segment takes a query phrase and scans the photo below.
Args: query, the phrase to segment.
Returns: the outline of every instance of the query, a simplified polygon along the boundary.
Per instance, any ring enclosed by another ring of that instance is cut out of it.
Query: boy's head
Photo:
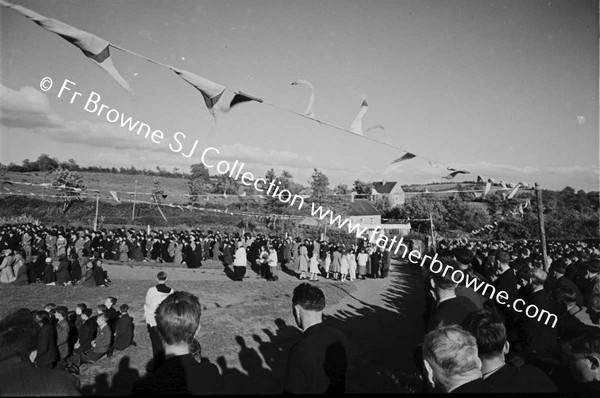
[[[563,345],[563,353],[572,375],[577,381],[584,382],[596,382],[600,381],[600,330],[594,328],[590,328],[584,332]]]
[[[68,313],[68,308],[64,306],[57,306],[55,310],[55,315],[58,321],[60,321],[64,319],[67,319]]]
[[[81,311],[81,316],[84,321],[87,320],[92,317],[93,312],[91,308],[86,308]]]
[[[97,306],[97,313],[100,314],[104,314],[108,309],[106,305],[102,304]]]
[[[75,311],[78,316],[82,315],[82,311],[86,309],[87,307],[87,305],[83,303],[80,303],[76,305]]]
[[[119,309],[122,314],[126,314],[128,312],[129,306],[126,304],[122,304]]]
[[[107,315],[104,313],[102,313],[97,316],[97,322],[98,326],[102,326],[106,324],[108,319]]]
[[[155,313],[157,325],[157,329],[164,343],[168,345],[189,345],[193,342],[195,334],[199,330],[200,326],[201,306],[197,297],[187,292],[177,291],[165,298],[158,307]]]
[[[55,309],[56,308],[56,304],[52,303],[49,303],[44,306],[44,310],[49,313]]]
[[[106,299],[104,304],[106,305],[107,309],[110,308],[117,302],[117,298],[111,296]]]

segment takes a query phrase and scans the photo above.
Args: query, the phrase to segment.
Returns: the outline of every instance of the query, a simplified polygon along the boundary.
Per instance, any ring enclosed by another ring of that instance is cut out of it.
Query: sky
[[[199,92],[171,71],[111,47],[111,60],[133,90],[130,95],[74,46],[14,11],[0,6],[0,163],[18,163],[45,153],[63,160],[74,159],[82,166],[167,168],[188,171],[192,163],[199,163],[202,149],[213,146],[222,152],[211,159],[244,162],[246,170],[263,176],[267,169],[288,170],[298,182],[306,185],[315,167],[325,172],[332,186],[360,179],[370,181],[397,181],[403,184],[443,182],[447,166],[470,171],[455,180],[476,180],[477,174],[514,183],[522,181],[549,189],[561,189],[567,186],[588,191],[599,190],[598,1],[446,0],[352,1],[302,0],[196,1],[138,0],[116,1],[12,0],[17,4],[94,34],[114,44],[166,64],[189,71],[230,88],[254,95],[276,106],[303,113],[308,104],[309,88],[289,84],[298,79],[308,80],[315,88],[315,115],[319,119],[348,129],[364,98],[369,104],[362,127],[384,126],[365,135],[418,155],[385,172],[390,163],[405,152],[312,121],[263,103],[243,103],[214,119]],[[167,143],[156,144],[83,109],[92,90],[102,98],[99,102],[172,137],[178,131],[185,133],[187,148],[198,139],[198,148],[190,159],[170,150]],[[83,94],[71,104],[69,95],[57,95],[65,78],[76,84],[71,88]],[[49,92],[40,90],[40,80],[49,76],[54,82]]]

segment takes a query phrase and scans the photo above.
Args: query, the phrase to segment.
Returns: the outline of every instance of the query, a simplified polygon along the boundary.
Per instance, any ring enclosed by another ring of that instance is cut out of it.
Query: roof
[[[378,193],[383,194],[388,194],[396,187],[397,183],[398,182],[391,182],[389,181],[384,183],[382,182],[372,182],[373,189],[375,189]],[[399,186],[398,189],[399,187],[401,191],[401,189]]]
[[[363,199],[356,199],[355,201],[350,203],[349,207],[349,211],[348,216],[363,216],[380,215],[379,211],[372,205],[370,201]]]

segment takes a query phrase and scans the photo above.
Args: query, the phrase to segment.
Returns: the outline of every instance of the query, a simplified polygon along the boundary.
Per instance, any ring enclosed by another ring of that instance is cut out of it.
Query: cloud
[[[0,124],[9,127],[24,129],[53,139],[60,142],[71,144],[82,144],[95,147],[118,149],[125,147],[131,147],[155,151],[167,149],[162,145],[153,144],[149,139],[145,139],[143,135],[145,131],[139,136],[125,128],[120,127],[120,122],[113,124],[99,122],[79,121],[72,121],[64,119],[52,110],[47,95],[32,87],[24,87],[16,91],[0,84]]]

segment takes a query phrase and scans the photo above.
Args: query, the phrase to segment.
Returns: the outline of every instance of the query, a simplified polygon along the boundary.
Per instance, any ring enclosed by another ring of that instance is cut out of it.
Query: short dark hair
[[[567,265],[563,257],[558,257],[552,264],[550,268],[555,271],[559,273],[564,274],[566,271]]]
[[[498,253],[496,257],[496,260],[500,263],[507,264],[509,263],[511,258],[510,256],[507,252],[501,251],[503,252]]]
[[[157,275],[157,280],[161,281],[165,281],[167,279],[167,275],[166,272],[162,271],[160,271]]]
[[[463,327],[475,337],[477,341],[478,351],[479,356],[493,356],[501,353],[507,340],[507,335],[506,328],[501,318],[498,315],[484,309],[472,313],[467,316],[463,322]]]
[[[322,290],[306,282],[299,285],[293,290],[292,305],[300,305],[303,309],[311,311],[323,311],[326,305],[326,301]]]
[[[76,306],[76,307],[81,309],[82,311],[86,309],[87,307],[88,306],[84,303],[78,303]]]
[[[129,308],[130,307],[126,304],[122,304],[119,309],[120,309],[121,312],[127,312]]]
[[[97,309],[102,311],[104,313],[108,311],[108,309],[106,305],[102,304],[101,304],[97,306]]]
[[[97,320],[102,319],[103,319],[108,322],[108,314],[104,313],[100,314],[98,314],[96,318]]]
[[[59,306],[55,308],[55,313],[61,314],[64,319],[67,319],[68,313],[68,308],[64,306]]]
[[[472,263],[475,253],[463,247],[459,247],[461,248],[456,248],[454,251],[454,256],[459,263],[467,265]]]
[[[554,290],[554,294],[556,301],[560,303],[571,304],[576,303],[577,299],[576,291],[572,287],[564,285],[559,285]]]
[[[50,322],[50,316],[48,312],[44,311],[38,311],[34,313],[34,318],[36,321],[37,322],[44,324],[49,324]]]
[[[113,305],[117,302],[117,298],[111,296],[107,298],[107,299],[111,301],[112,305]]]
[[[181,291],[176,291],[163,300],[155,311],[158,332],[165,343],[170,345],[177,344],[192,344],[195,334],[200,324],[201,306],[198,298],[194,295],[190,293]]]
[[[92,316],[93,312],[91,308],[86,308],[82,310],[82,315],[86,315],[89,319]]]

